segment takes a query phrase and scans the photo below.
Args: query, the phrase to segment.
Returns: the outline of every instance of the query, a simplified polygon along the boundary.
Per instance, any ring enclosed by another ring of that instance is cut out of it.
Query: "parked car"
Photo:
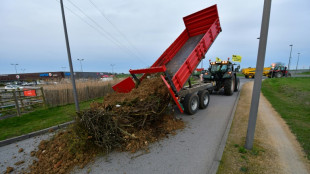
[[[15,85],[8,85],[4,87],[6,88],[4,89],[23,89],[24,87],[23,86]]]

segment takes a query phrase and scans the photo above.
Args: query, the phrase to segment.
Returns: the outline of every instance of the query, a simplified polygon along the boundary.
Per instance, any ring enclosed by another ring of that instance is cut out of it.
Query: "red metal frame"
[[[172,77],[172,84],[168,83],[162,75],[162,78],[169,90],[172,96],[179,108],[181,112],[183,112],[182,108],[179,103],[175,95],[176,95],[171,88],[174,87],[177,93],[181,90],[186,82],[197,67],[200,62],[218,35],[221,31],[221,28],[218,14],[217,7],[218,6],[214,5],[212,6],[192,14],[183,18],[184,23],[186,28],[179,36],[164,52],[156,61],[151,67],[146,69],[132,70],[129,71],[132,75],[144,73],[144,75],[138,80],[142,81],[148,73],[166,72],[166,66],[170,61],[178,52],[187,41],[191,37],[202,34],[204,35],[195,48],[187,58],[186,60],[178,70]],[[125,78],[126,82],[115,85],[121,91],[126,92],[124,91],[130,92],[133,87],[132,86],[133,81]],[[126,87],[129,83],[131,86]]]
[[[149,74],[161,72],[165,72],[166,71],[166,67],[164,64],[163,66],[155,67],[148,68],[146,69],[130,70],[128,71],[132,74],[143,74],[141,73]]]
[[[183,109],[180,104],[178,100],[175,95],[175,94],[172,89],[168,82],[166,81],[164,76],[162,74],[161,77],[168,89],[170,94],[171,94],[171,96],[175,102],[177,106],[181,113],[185,112],[183,110]]]
[[[117,84],[112,87],[114,91],[118,92],[119,93],[127,93],[131,91],[135,86],[135,84],[131,77],[129,77],[125,79],[124,80]]]
[[[184,64],[180,67],[176,74],[173,76],[172,80],[178,92],[181,90],[188,79],[200,62],[203,57],[210,47],[214,41],[215,39],[221,31],[219,20],[217,19],[210,27],[207,31],[206,33],[193,51],[186,60]]]

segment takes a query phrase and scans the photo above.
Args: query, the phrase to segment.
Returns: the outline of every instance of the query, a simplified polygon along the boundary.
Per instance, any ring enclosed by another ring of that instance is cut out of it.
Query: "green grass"
[[[116,74],[116,78],[123,78],[132,77],[131,74]]]
[[[75,104],[70,104],[68,105],[55,107],[43,109],[38,109],[30,113],[25,114],[19,117],[14,117],[5,119],[0,121],[0,140],[2,140],[32,132],[43,129],[63,123],[73,120],[73,118],[75,115]],[[94,101],[102,101],[104,98],[101,98],[94,100],[80,103],[80,108],[83,109],[89,108],[90,103]]]
[[[297,74],[304,75],[310,75],[310,70],[309,72],[305,72],[299,73]]]
[[[273,106],[277,111],[283,118],[289,126],[292,132],[296,135],[297,139],[300,143],[304,150],[309,160],[310,158],[310,78],[305,77],[301,78],[279,78],[267,79],[263,81],[262,86],[262,91],[265,97],[270,101]]]
[[[240,73],[236,73],[237,77],[244,77],[244,74]]]

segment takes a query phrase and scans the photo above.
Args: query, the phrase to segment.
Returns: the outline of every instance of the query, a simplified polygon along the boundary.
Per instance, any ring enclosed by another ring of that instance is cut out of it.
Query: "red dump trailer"
[[[209,102],[209,95],[208,90],[214,86],[210,83],[207,83],[192,85],[189,80],[190,77],[197,67],[221,31],[221,28],[216,4],[212,6],[197,12],[183,18],[184,23],[186,28],[180,35],[165,51],[149,69],[128,70],[133,77],[134,78],[129,77],[112,87],[116,92],[123,93],[129,92],[149,74],[162,72],[162,78],[181,113],[184,111],[189,114],[194,114],[199,108],[203,109],[207,107]],[[136,74],[143,74],[142,78],[137,78]],[[184,87],[185,83],[189,81],[189,87]],[[136,80],[136,83],[132,80]]]

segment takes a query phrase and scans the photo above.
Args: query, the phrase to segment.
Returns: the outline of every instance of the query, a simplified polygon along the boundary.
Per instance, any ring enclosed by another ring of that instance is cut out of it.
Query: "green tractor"
[[[204,82],[214,83],[215,81],[215,85],[213,89],[209,91],[211,94],[214,89],[214,91],[218,91],[222,88],[224,88],[224,94],[227,95],[232,95],[233,93],[238,91],[240,86],[240,79],[237,77],[236,72],[238,72],[240,68],[240,65],[236,68],[234,68],[234,64],[228,60],[229,61],[214,62],[210,62],[210,66],[207,71],[203,74],[203,78]]]

